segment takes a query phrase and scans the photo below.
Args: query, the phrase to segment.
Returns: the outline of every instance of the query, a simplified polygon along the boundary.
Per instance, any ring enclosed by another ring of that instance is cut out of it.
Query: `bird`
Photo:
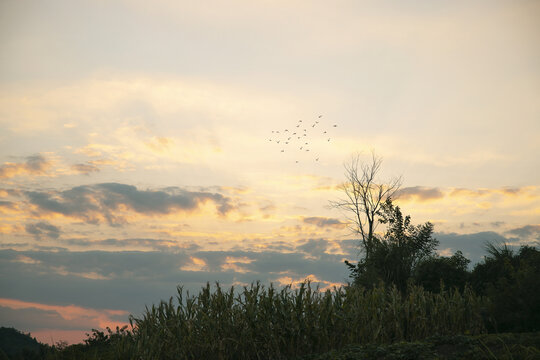
[[[296,164],[297,163],[300,161],[296,160]]]
[[[303,147],[304,146],[300,147],[300,150],[304,149],[303,148]]]
[[[316,124],[313,124],[312,127],[315,127]]]
[[[306,145],[308,145],[307,141],[305,144]]]
[[[299,120],[299,122],[302,122],[302,120]]]
[[[278,140],[277,143],[280,143],[280,140]]]
[[[290,138],[292,137],[288,137],[288,140],[292,139]]]
[[[304,129],[302,130],[305,132],[308,130]]]
[[[330,140],[330,138],[328,138],[328,143]]]
[[[298,128],[300,125],[295,126]]]
[[[309,152],[311,150],[307,149],[305,150]]]
[[[333,124],[333,127],[337,127],[336,123],[334,126]]]
[[[320,158],[316,158],[315,161],[318,161],[319,159]]]
[[[283,148],[281,151],[282,152],[284,152]]]
[[[323,134],[326,134],[327,132],[328,131],[324,131]]]
[[[295,132],[291,135],[296,135],[296,132]]]
[[[318,118],[322,118],[322,115],[319,115]]]
[[[272,131],[273,134],[275,131]]]
[[[287,128],[286,130],[285,128],[284,132],[288,132]]]

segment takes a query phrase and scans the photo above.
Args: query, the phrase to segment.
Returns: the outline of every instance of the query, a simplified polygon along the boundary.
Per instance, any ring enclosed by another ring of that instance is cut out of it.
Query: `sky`
[[[359,259],[358,238],[347,229],[346,215],[328,205],[343,195],[338,186],[345,181],[344,166],[355,153],[368,162],[373,151],[383,160],[378,180],[384,182],[401,175],[403,181],[397,203],[415,224],[433,222],[440,255],[449,256],[459,249],[474,263],[482,260],[486,241],[515,245],[537,245],[540,238],[540,9],[539,1],[317,1],[134,1],[2,0],[0,10],[0,326],[12,326],[45,342],[80,342],[91,329],[126,324],[129,313],[139,317],[145,307],[175,295],[177,284],[195,293],[207,282],[240,287],[258,280],[267,285],[297,284],[308,277],[325,289],[348,282],[348,271],[342,261]]]

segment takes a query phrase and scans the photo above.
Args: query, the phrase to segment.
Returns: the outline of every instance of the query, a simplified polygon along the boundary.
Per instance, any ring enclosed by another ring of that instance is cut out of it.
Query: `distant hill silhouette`
[[[15,329],[14,328],[0,327],[0,360],[9,359],[23,359],[29,358],[40,353],[41,344],[34,338],[32,338],[30,334],[26,334]]]

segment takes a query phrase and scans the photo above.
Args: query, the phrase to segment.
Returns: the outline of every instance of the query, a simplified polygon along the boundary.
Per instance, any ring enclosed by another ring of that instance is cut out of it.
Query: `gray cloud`
[[[218,193],[191,191],[171,187],[163,190],[138,190],[135,186],[116,183],[102,183],[102,184],[79,186],[68,190],[43,192],[37,191],[29,191],[25,193],[27,199],[41,211],[51,213],[57,213],[81,219],[88,223],[100,223],[103,218],[111,225],[120,225],[126,222],[123,218],[114,214],[117,209],[122,206],[139,213],[149,215],[166,214],[178,211],[189,212],[198,209],[200,205],[209,201],[214,203],[219,214],[224,215],[234,208],[231,199]]]
[[[15,203],[8,201],[0,201],[0,208],[7,208],[11,209],[15,208]]]
[[[89,322],[90,318],[80,318],[78,322],[73,319],[67,320],[61,317],[59,313],[53,310],[45,310],[29,307],[31,308],[13,309],[8,307],[0,306],[0,317],[2,320],[2,326],[13,327],[17,329],[32,329],[32,331],[36,331],[48,329],[75,330],[85,330],[89,332],[91,328],[99,328],[99,324],[96,320]]]
[[[403,188],[398,191],[396,195],[397,198],[405,200],[408,200],[413,198],[421,201],[425,201],[437,199],[444,197],[444,193],[438,188],[433,188],[418,186],[410,187]]]
[[[539,241],[540,241],[540,225],[528,225],[521,227],[510,230],[506,233],[511,235],[516,236],[522,240],[528,240],[533,239]]]
[[[324,253],[328,247],[328,241],[324,239],[310,239],[304,244],[297,247],[297,249],[303,252],[307,253],[311,255],[319,255]]]
[[[78,172],[82,174],[88,175],[93,172],[99,172],[100,170],[97,166],[90,164],[86,163],[88,164],[75,164],[71,166],[71,169]]]
[[[340,220],[334,218],[318,217],[305,217],[307,218],[303,218],[303,222],[309,224],[315,225],[319,227],[334,227],[341,228],[346,226],[346,224],[341,222]]]
[[[67,239],[63,241],[64,244],[84,247],[97,246],[101,247],[106,246],[123,248],[130,246],[137,246],[159,251],[193,251],[197,250],[201,247],[195,243],[181,244],[174,240],[155,239],[145,238],[137,238],[119,239],[111,238],[100,240],[81,239],[77,238],[78,239]]]
[[[229,286],[236,282],[249,283],[259,280],[265,284],[287,275],[295,279],[303,278],[311,274],[324,281],[343,282],[347,280],[348,273],[339,255],[317,254],[316,258],[306,257],[304,253],[298,252],[291,253],[238,251],[181,251],[177,252],[163,251],[142,252],[136,251],[88,251],[80,252],[58,251],[28,251],[0,250],[0,285],[3,297],[35,302],[58,305],[74,305],[99,309],[123,309],[132,313],[140,313],[145,305],[154,303],[173,295],[177,285],[182,285],[192,293],[198,291],[207,281],[211,283],[218,281],[225,286]],[[221,269],[228,257],[252,259],[252,263],[240,263],[248,272],[244,273]],[[190,264],[192,256],[202,259],[208,264],[208,269],[201,271],[188,271],[180,269]]]
[[[22,163],[6,163],[0,167],[0,178],[8,178],[22,174],[42,175],[50,167],[50,163],[42,156],[38,154],[26,157],[26,161]]]
[[[27,224],[25,227],[26,232],[34,236],[38,239],[44,236],[51,238],[56,239],[60,236],[61,230],[57,227],[47,222],[39,222],[34,224]]]
[[[511,240],[495,232],[489,231],[482,232],[466,234],[446,233],[437,233],[433,236],[438,239],[440,243],[438,247],[441,250],[450,248],[453,252],[461,250],[465,256],[471,260],[471,266],[481,261],[487,253],[485,247],[488,242],[497,244],[502,243],[510,243]]]

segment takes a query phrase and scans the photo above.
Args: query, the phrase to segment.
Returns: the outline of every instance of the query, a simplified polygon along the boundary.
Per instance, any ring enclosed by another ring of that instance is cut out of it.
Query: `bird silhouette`
[[[333,125],[333,127],[337,127],[337,125]]]
[[[322,115],[319,115],[318,118],[322,118]]]

